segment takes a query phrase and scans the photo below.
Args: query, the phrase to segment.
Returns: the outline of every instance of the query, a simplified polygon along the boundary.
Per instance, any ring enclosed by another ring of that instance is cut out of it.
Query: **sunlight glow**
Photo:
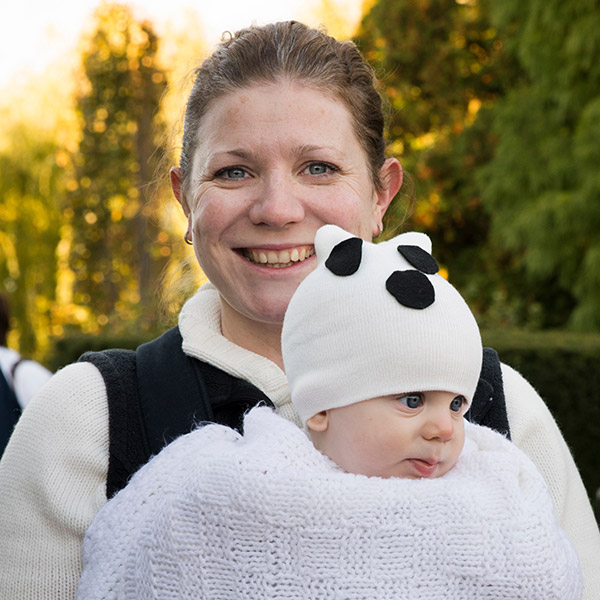
[[[92,15],[102,0],[64,0],[60,2],[48,2],[44,0],[22,0],[18,2],[3,2],[0,6],[0,88],[11,82],[16,78],[38,74],[50,63],[75,51],[78,39],[92,21]],[[336,12],[348,22],[357,23],[361,13],[362,0],[262,0],[226,0],[222,1],[204,0],[132,0],[124,3],[132,7],[136,16],[151,20],[159,36],[167,30],[178,30],[186,27],[192,14],[192,20],[200,23],[199,35],[205,43],[212,45],[218,41],[224,31],[234,31],[245,26],[279,20],[298,19],[314,26],[319,25],[314,16],[319,14],[327,4],[336,8]]]

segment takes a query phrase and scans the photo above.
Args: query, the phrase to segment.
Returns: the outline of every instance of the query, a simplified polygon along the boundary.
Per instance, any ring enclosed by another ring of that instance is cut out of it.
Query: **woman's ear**
[[[396,158],[388,158],[382,166],[379,173],[383,188],[376,192],[377,200],[373,208],[374,228],[376,229],[381,222],[387,209],[402,185],[403,179],[403,170],[401,165]]]
[[[318,432],[322,432],[327,430],[328,426],[328,411],[324,410],[309,418],[306,423],[308,429],[312,431]]]
[[[185,238],[186,242],[191,243],[192,237],[192,225],[191,210],[182,189],[182,173],[180,167],[172,167],[170,170],[170,180],[173,193],[180,204],[186,217],[188,222]]]
[[[173,193],[177,200],[181,205],[183,210],[186,217],[189,218],[191,212],[185,196],[182,191],[182,173],[180,167],[171,167],[169,174],[170,174],[170,181]]]

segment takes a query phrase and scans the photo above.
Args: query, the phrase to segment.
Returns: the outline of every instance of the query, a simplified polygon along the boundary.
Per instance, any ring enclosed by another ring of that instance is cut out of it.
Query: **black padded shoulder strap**
[[[141,410],[137,391],[136,370],[136,353],[130,350],[112,349],[98,352],[87,352],[80,357],[79,361],[92,363],[98,368],[105,382],[108,402],[109,424],[109,459],[107,479],[107,497],[109,498],[126,484],[132,473],[148,460],[149,454],[146,431],[141,418]]]
[[[107,497],[111,497],[126,485],[131,475],[172,440],[192,430],[197,423],[205,421],[217,422],[236,428],[241,428],[244,413],[259,402],[271,404],[268,398],[252,384],[234,377],[209,364],[187,356],[182,349],[182,339],[178,328],[174,327],[158,338],[140,346],[136,351],[115,349],[85,353],[79,360],[93,363],[100,371],[106,384],[109,414],[109,462],[107,480]]]
[[[469,421],[489,427],[501,433],[510,439],[510,429],[507,414],[500,360],[496,351],[491,348],[484,348],[481,374],[471,407],[466,416]]]
[[[148,448],[151,455],[158,453],[165,445],[177,437],[190,431],[195,423],[203,421],[214,421],[214,416],[201,369],[200,362],[186,355],[182,350],[182,338],[178,327],[174,327],[158,338],[140,346],[136,351],[137,359],[136,364],[138,391],[143,418],[147,434]]]
[[[178,435],[189,432],[195,422],[201,420],[212,420],[212,412],[201,377],[194,365],[194,360],[184,354],[181,348],[182,339],[176,326],[158,338],[139,347],[136,351],[116,349],[85,353],[79,360],[92,363],[100,370],[106,385],[109,414],[109,461],[107,479],[107,497],[109,498],[126,485],[131,475]]]

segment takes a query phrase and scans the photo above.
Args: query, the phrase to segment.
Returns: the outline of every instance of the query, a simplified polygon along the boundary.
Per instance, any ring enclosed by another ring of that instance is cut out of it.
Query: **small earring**
[[[377,232],[375,236],[375,237],[379,237],[382,234],[383,230],[383,224],[381,223],[379,223],[377,227]]]
[[[188,238],[188,234],[187,232],[184,236],[185,243],[189,245],[193,245],[193,240]]]

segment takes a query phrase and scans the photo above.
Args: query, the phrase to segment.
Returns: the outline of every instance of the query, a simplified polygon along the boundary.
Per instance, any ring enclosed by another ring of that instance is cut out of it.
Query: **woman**
[[[185,240],[192,242],[201,267],[212,283],[201,288],[183,307],[178,321],[185,353],[254,385],[268,397],[282,415],[294,419],[281,360],[280,337],[283,316],[290,297],[304,276],[314,267],[312,239],[320,226],[331,222],[367,240],[382,233],[382,216],[403,182],[399,161],[384,156],[383,121],[380,99],[375,89],[372,73],[352,43],[341,43],[295,22],[244,29],[225,42],[200,66],[187,106],[180,166],[171,170],[172,188],[189,222]],[[26,598],[73,598],[81,567],[80,546],[85,530],[106,499],[109,436],[106,385],[98,370],[90,363],[77,363],[58,372],[24,414],[0,464],[0,596]],[[541,399],[517,373],[506,367],[503,371],[507,408],[513,440],[534,460],[550,485],[560,520],[579,552],[591,599],[600,593],[600,583],[591,563],[600,556],[600,537],[581,480],[561,434]]]

